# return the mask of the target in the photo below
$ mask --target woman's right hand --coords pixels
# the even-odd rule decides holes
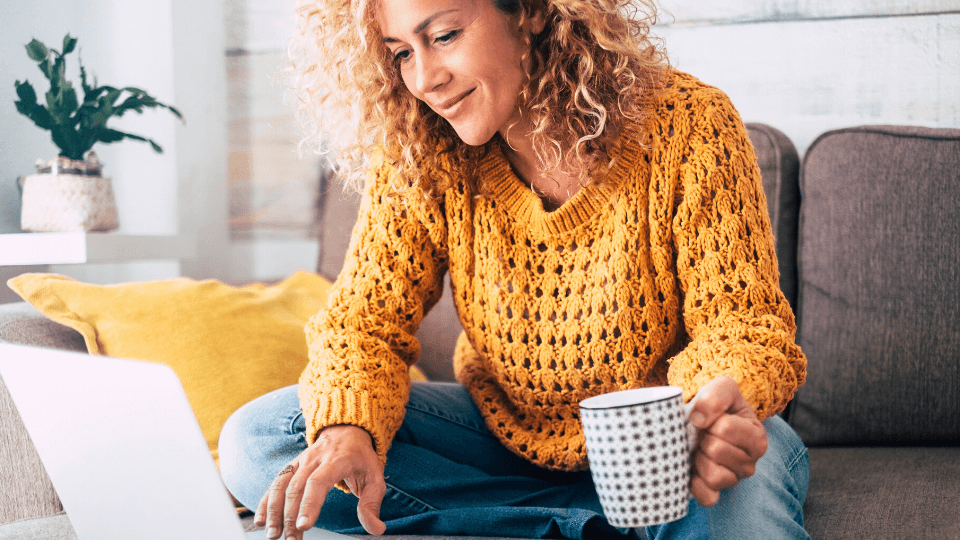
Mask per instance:
[[[254,521],[259,526],[266,526],[268,539],[277,539],[283,534],[286,540],[302,540],[302,533],[314,525],[329,491],[342,479],[358,499],[358,518],[363,527],[370,535],[382,535],[386,526],[379,518],[379,511],[386,489],[382,463],[374,450],[371,437],[366,430],[349,424],[325,427],[319,434],[317,440],[277,475],[258,505]]]

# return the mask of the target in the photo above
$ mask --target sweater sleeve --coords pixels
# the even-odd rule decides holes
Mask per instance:
[[[796,327],[793,313],[778,284],[779,274],[770,221],[755,155],[741,119],[726,95],[712,88],[697,102],[701,110],[694,109],[680,168],[679,186],[681,194],[672,225],[676,245],[678,281],[683,293],[683,320],[691,342],[671,360],[668,375],[669,383],[683,388],[685,399],[690,399],[704,385],[720,375],[732,377],[761,420],[782,410],[805,379],[806,359],[795,342]]]
[[[327,308],[319,312],[305,327],[310,360],[299,381],[299,398],[307,426],[306,435],[308,444],[312,444],[323,427],[340,424],[357,425],[370,433],[379,456],[384,463],[387,450],[402,421],[409,394],[409,367],[419,358],[420,348],[415,333],[424,315],[440,298],[447,261],[442,232],[443,217],[437,204],[426,201],[413,201],[391,195],[389,166],[375,168],[363,199],[343,268],[331,289]]]

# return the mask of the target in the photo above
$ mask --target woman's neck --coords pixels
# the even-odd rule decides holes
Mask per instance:
[[[520,130],[515,127],[511,132],[512,137],[503,136],[506,142],[505,155],[515,174],[537,194],[543,202],[545,210],[550,211],[557,209],[579,191],[583,183],[579,175],[566,172],[569,167],[554,168],[550,170],[540,161],[535,152],[529,130],[524,130],[527,136],[518,136],[514,135]],[[570,155],[566,151],[563,155]]]

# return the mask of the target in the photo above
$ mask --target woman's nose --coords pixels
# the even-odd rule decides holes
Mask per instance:
[[[421,94],[427,94],[435,91],[450,79],[450,74],[441,60],[432,54],[421,54],[417,60],[416,65],[415,83],[417,91]]]

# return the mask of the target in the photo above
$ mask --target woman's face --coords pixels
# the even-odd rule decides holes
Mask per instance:
[[[451,124],[461,139],[468,145],[481,145],[520,118],[516,100],[526,78],[521,59],[526,51],[520,32],[539,33],[543,28],[542,21],[536,17],[527,20],[523,28],[518,28],[519,17],[508,14],[496,8],[491,0],[381,0],[376,18],[387,46],[408,90]]]

